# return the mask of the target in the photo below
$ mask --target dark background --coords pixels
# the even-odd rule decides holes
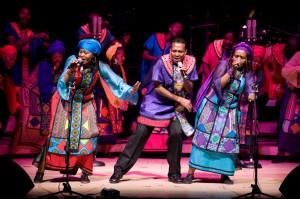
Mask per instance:
[[[258,28],[267,29],[269,38],[275,34],[299,34],[300,16],[300,11],[298,6],[290,0],[281,1],[276,1],[276,3],[253,0],[253,1],[244,0],[236,1],[208,1],[210,2],[185,0],[181,1],[162,1],[164,0],[141,1],[137,3],[127,0],[56,0],[9,0],[5,6],[3,1],[0,9],[0,23],[12,19],[16,16],[17,9],[23,5],[29,5],[32,9],[32,29],[36,31],[49,31],[52,40],[59,39],[64,40],[69,50],[73,48],[75,44],[75,33],[79,26],[86,22],[88,13],[92,11],[96,11],[109,19],[112,32],[118,37],[122,32],[127,31],[132,32],[132,42],[129,47],[130,51],[128,56],[129,64],[137,66],[140,61],[144,42],[151,33],[159,31],[165,31],[169,24],[177,19],[184,23],[184,32],[183,37],[189,41],[189,54],[195,55],[199,61],[208,43],[214,39],[223,35],[224,31],[229,29],[233,30],[240,31],[243,24],[245,24],[251,10],[255,10],[254,18],[257,19]]]

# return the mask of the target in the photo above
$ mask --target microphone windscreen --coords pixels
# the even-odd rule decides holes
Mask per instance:
[[[182,68],[183,67],[183,63],[182,62],[178,62],[177,64],[179,68]]]

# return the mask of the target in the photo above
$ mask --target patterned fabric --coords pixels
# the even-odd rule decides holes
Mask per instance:
[[[173,69],[170,68],[171,63],[171,59],[169,59],[169,55],[165,55],[159,60],[156,63],[153,67],[152,79],[151,83],[147,86],[147,92],[142,101],[140,109],[140,115],[154,120],[163,120],[172,119],[175,115],[175,110],[174,101],[168,99],[159,95],[155,90],[154,82],[159,82],[168,90],[173,93],[174,93]],[[189,80],[194,81],[198,79],[195,65],[189,64],[186,67],[184,64],[183,68],[186,69],[187,78],[185,79]],[[194,60],[192,57],[189,59],[190,56],[187,56],[186,60]],[[194,63],[196,62],[190,61],[186,61],[186,63]]]
[[[104,136],[122,133],[123,131],[123,123],[124,117],[123,119],[122,111],[119,109],[110,104],[108,100],[104,99],[107,97],[103,96],[102,97],[98,97],[96,98],[97,110],[97,120],[100,133],[100,136]]]
[[[193,140],[193,144],[198,147],[206,150],[224,153],[239,153],[239,136],[238,128],[240,120],[240,112],[238,106],[239,98],[247,82],[247,92],[253,92],[250,85],[252,81],[248,75],[243,75],[238,79],[233,80],[223,88],[221,87],[219,78],[229,69],[228,64],[225,60],[219,64],[214,72],[207,90],[203,90],[204,92],[203,98],[198,108],[195,121],[196,131]],[[197,97],[201,96],[199,92]]]
[[[282,128],[283,132],[288,133],[295,134],[299,134],[300,132],[300,123],[299,125],[300,119],[300,98],[299,94],[295,93],[296,92],[291,92],[290,95],[287,105],[287,108],[285,114],[285,119],[283,123]]]
[[[58,69],[55,73],[52,64],[48,61],[43,61],[39,64],[38,83],[38,87],[40,92],[41,108],[41,134],[44,135],[48,135],[50,134],[50,130],[51,108],[51,103],[50,101],[54,92],[55,92],[58,79],[58,78],[62,71]],[[58,52],[56,51],[62,52],[59,50],[63,50],[61,45],[60,44],[56,44],[54,43],[50,52]]]
[[[155,91],[154,82],[161,82],[168,91],[174,93],[173,65],[169,53],[163,56],[157,61],[153,67],[150,83],[147,86],[147,92],[144,98],[140,108],[140,116],[138,122],[150,126],[155,126],[153,133],[156,135],[151,135],[144,149],[152,150],[156,147],[163,151],[166,147],[166,143],[168,131],[166,127],[167,127],[171,120],[175,115],[175,106],[174,101],[165,98],[161,96]],[[195,58],[191,56],[186,55],[186,56],[183,62],[183,69],[187,75],[186,79],[193,81],[196,81],[198,78],[195,65]],[[159,143],[157,145],[152,143]],[[144,118],[142,121],[140,118]],[[157,123],[161,123],[158,126]]]
[[[292,153],[300,154],[300,115],[300,89],[295,87],[296,88],[291,89],[287,87],[282,101],[281,108],[280,120],[279,124],[281,128],[279,133],[279,137],[278,142],[280,151],[286,151]],[[290,72],[299,73],[300,61],[300,52],[296,52],[293,56],[285,65],[282,70],[289,70]],[[287,82],[294,81],[291,79],[289,79],[289,76],[285,76]]]
[[[60,100],[56,110],[50,142],[48,152],[61,154],[65,154],[65,148],[68,138],[70,142],[69,149],[70,149],[74,155],[79,154],[91,154],[96,147],[96,141],[89,138],[96,138],[98,134],[98,129],[96,123],[95,107],[93,101],[83,102],[83,96],[89,94],[85,92],[89,90],[96,84],[97,81],[91,81],[92,77],[99,80],[99,75],[97,72],[93,75],[91,73],[84,73],[82,80],[81,89],[76,89],[73,99],[71,103]],[[74,114],[69,115],[70,108],[72,108],[72,113]],[[69,125],[69,123],[69,116],[71,121]]]
[[[184,71],[184,73],[188,75],[189,74],[194,70],[195,64],[196,62],[195,57],[187,55],[186,55],[183,61],[182,71]],[[173,76],[174,74],[173,69],[174,71],[174,66],[172,62],[172,60],[170,54],[166,54],[168,55],[163,55],[161,58],[166,69],[170,76]]]
[[[44,135],[49,135],[50,131],[49,133],[49,126],[51,117],[50,112],[51,114],[51,108],[50,103],[41,103],[41,126],[40,124],[41,134]]]
[[[69,145],[70,153],[71,167],[78,167],[89,173],[92,173],[93,163],[93,152],[96,147],[99,131],[97,125],[96,110],[96,106],[92,92],[95,85],[100,82],[100,75],[106,82],[112,91],[113,94],[122,99],[130,102],[136,105],[138,98],[137,93],[133,95],[131,93],[132,89],[129,85],[125,84],[122,78],[113,73],[109,66],[100,62],[98,70],[90,68],[84,69],[83,73],[74,75],[70,78],[69,83],[64,82],[64,76],[67,70],[67,66],[76,58],[73,54],[67,59],[64,70],[58,81],[58,87],[59,99],[55,94],[53,98],[53,105],[57,100],[57,104],[55,107],[55,113],[52,118],[52,132],[49,142],[48,150],[46,158],[46,168],[50,169],[61,170],[65,168],[65,162],[61,162],[65,158],[66,149]],[[73,82],[80,82],[80,84],[76,84],[74,89],[68,85],[73,85]]]
[[[13,154],[34,154],[40,152],[41,148],[44,144],[47,137],[43,134],[41,134],[41,108],[40,93],[38,88],[37,81],[39,67],[36,67],[34,71],[29,74],[29,69],[28,65],[24,61],[22,74],[23,84],[19,92],[19,98],[21,109],[19,119],[15,136],[13,142],[12,150],[11,150]]]

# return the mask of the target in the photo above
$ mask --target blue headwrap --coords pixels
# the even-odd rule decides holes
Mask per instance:
[[[97,40],[93,39],[84,39],[80,41],[79,40],[78,46],[80,49],[84,49],[94,54],[95,55],[99,56],[101,51],[101,45]]]
[[[51,55],[57,52],[58,53],[64,54],[65,52],[65,47],[63,42],[58,40],[55,41],[49,45],[47,52],[48,55]]]
[[[247,54],[248,59],[251,60],[253,55],[253,51],[251,47],[251,45],[250,47],[247,43],[243,42],[241,42],[239,43],[234,46],[233,47],[233,52],[235,52],[237,50],[242,50],[246,52]]]

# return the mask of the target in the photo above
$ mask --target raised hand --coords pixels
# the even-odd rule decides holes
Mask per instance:
[[[137,81],[133,86],[131,93],[131,94],[135,94],[138,90],[140,85],[141,85],[141,82]]]

